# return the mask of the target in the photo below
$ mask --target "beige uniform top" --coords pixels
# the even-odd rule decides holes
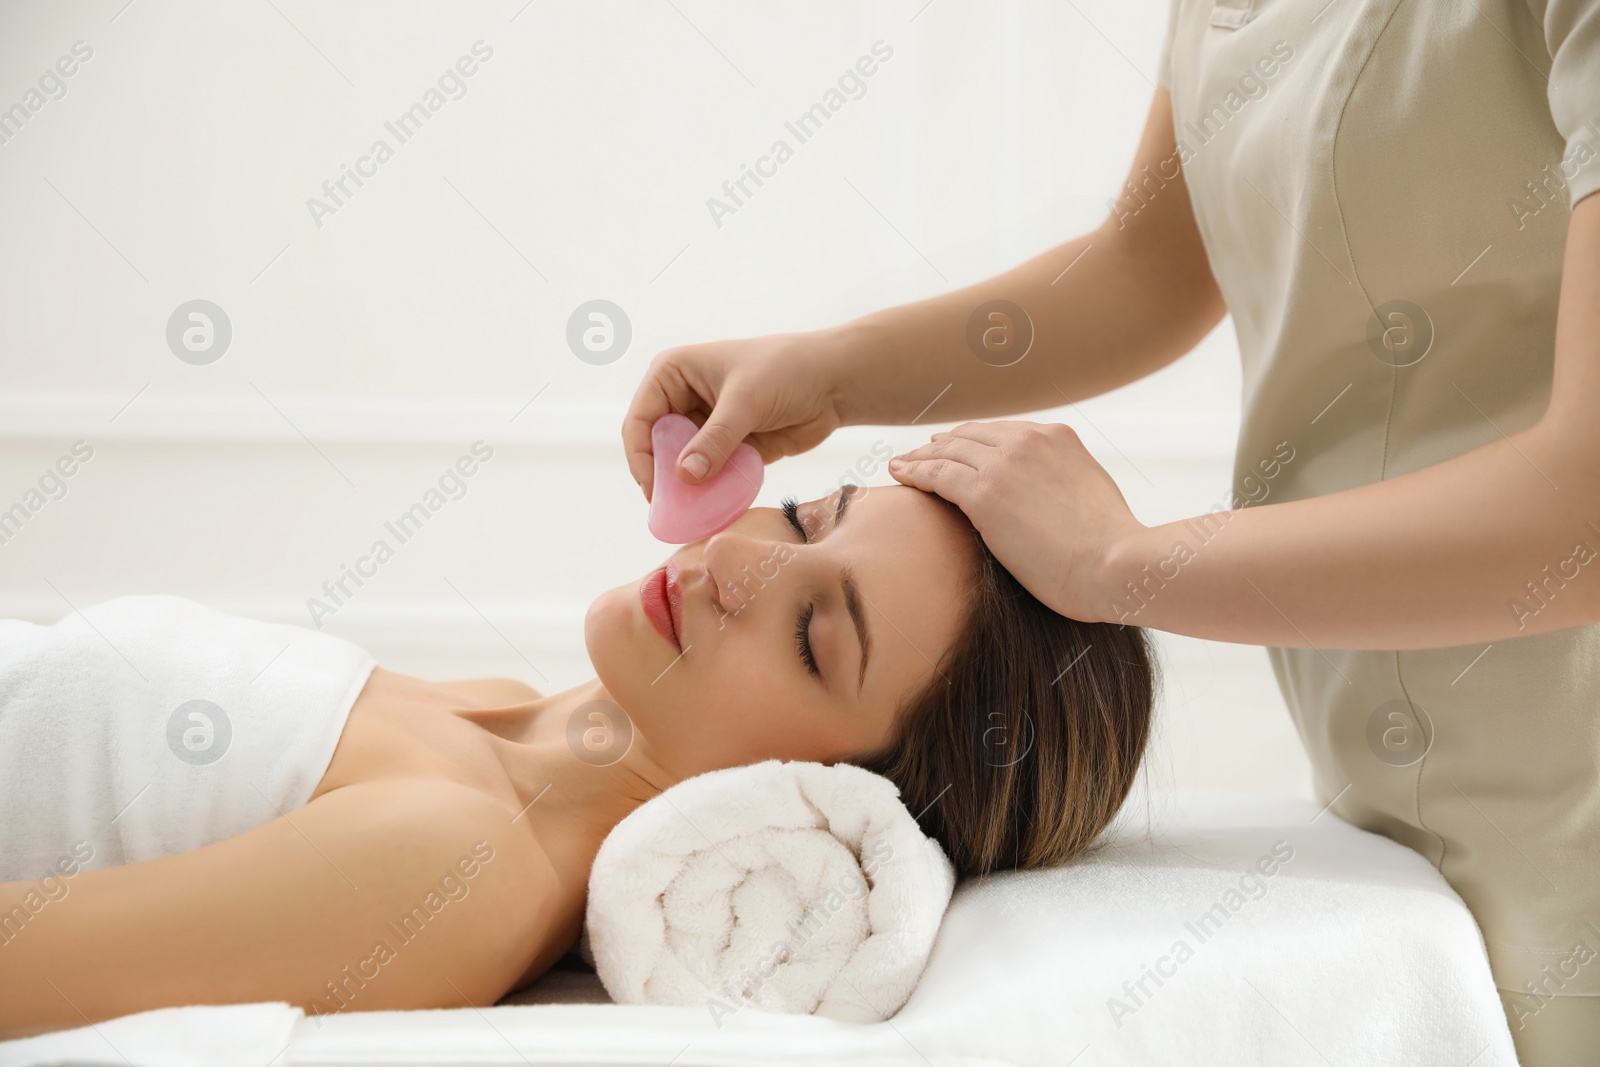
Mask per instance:
[[[1560,272],[1572,203],[1600,186],[1600,0],[1173,0],[1159,83],[1170,90],[1181,163],[1213,271],[1232,315],[1243,363],[1242,423],[1234,468],[1236,500],[1268,503],[1310,497],[1413,472],[1535,424],[1549,402]],[[1415,651],[1268,650],[1314,770],[1316,792],[1341,818],[1412,847],[1434,863],[1479,919],[1498,987],[1520,992],[1600,995],[1600,808],[1600,625],[1469,646]],[[1118,203],[1124,211],[1163,193],[1155,173]],[[1600,554],[1600,529],[1574,529],[1572,541]],[[1503,600],[1524,599],[1526,611],[1540,605],[1525,589],[1505,589]],[[1600,581],[1600,561],[1582,567],[1576,581]],[[1550,561],[1570,575],[1577,562]]]

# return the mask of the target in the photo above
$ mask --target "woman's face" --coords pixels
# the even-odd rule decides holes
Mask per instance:
[[[585,622],[585,643],[600,681],[632,722],[636,738],[664,770],[684,776],[773,758],[831,763],[873,750],[889,739],[900,703],[934,678],[936,666],[957,635],[963,586],[974,560],[970,528],[954,510],[923,491],[902,486],[848,487],[797,506],[792,519],[782,508],[752,508],[725,530],[674,551],[663,571],[604,593],[590,605]]]

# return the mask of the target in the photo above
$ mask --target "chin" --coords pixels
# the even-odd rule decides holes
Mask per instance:
[[[598,672],[603,661],[610,661],[614,647],[625,632],[626,623],[625,608],[619,601],[619,595],[622,591],[621,587],[604,592],[591,602],[586,610],[583,625],[585,650]]]
[[[637,701],[632,699],[638,687],[638,675],[646,658],[638,645],[644,636],[638,630],[642,623],[635,602],[638,596],[636,584],[630,584],[606,591],[590,603],[584,618],[584,643],[588,657],[598,679],[610,695],[630,716],[634,714]]]

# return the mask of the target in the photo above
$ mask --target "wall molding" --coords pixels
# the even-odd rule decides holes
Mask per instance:
[[[554,385],[529,404],[534,395],[427,397],[353,397],[247,391],[214,394],[158,392],[154,386],[138,392],[0,392],[0,440],[56,445],[65,440],[161,445],[200,441],[304,447],[303,436],[315,442],[375,446],[461,444],[482,438],[495,445],[616,450],[626,402],[565,396]],[[1195,410],[1103,409],[1091,400],[1084,405],[1047,409],[1030,416],[1035,421],[1064,421],[1075,426],[1092,452],[1107,446],[1129,457],[1211,461],[1232,458],[1237,427],[1231,418]],[[952,424],[924,421],[913,427],[844,427],[816,450],[821,457],[858,457],[887,434],[903,442]]]
[[[582,655],[584,651],[583,623],[588,604],[521,600],[502,602],[478,599],[472,607],[455,597],[402,597],[369,593],[342,606],[320,630],[367,647],[422,649],[433,651],[480,651],[506,647],[496,630],[527,654],[540,651]],[[219,611],[267,622],[294,625],[315,632],[305,599],[286,596],[209,596],[198,594],[189,597]],[[13,618],[50,625],[75,609],[53,593],[0,595],[0,618]],[[131,591],[125,590],[84,595],[69,587],[63,590],[80,609]]]
[[[423,653],[435,657],[520,653],[539,666],[552,659],[568,662],[587,657],[582,630],[588,603],[516,600],[475,600],[472,607],[453,597],[413,597],[370,594],[346,604],[321,630],[375,652]],[[1203,669],[1208,676],[1259,675],[1262,653],[1255,646],[1215,643],[1153,631],[1162,668]],[[194,595],[190,598],[225,613],[273,623],[291,624],[315,633],[304,599],[282,596],[251,597]],[[0,617],[49,625],[75,610],[53,593],[0,595]],[[80,609],[124,593],[128,590],[84,596],[79,589],[63,589]],[[1188,703],[1188,695],[1167,693],[1164,702]]]

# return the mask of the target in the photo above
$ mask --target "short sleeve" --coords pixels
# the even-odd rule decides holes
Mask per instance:
[[[1155,78],[1157,86],[1170,92],[1171,88],[1170,68],[1172,48],[1179,7],[1181,0],[1168,0],[1168,14]]]
[[[1560,174],[1568,184],[1570,202],[1574,207],[1585,195],[1600,190],[1600,0],[1527,0],[1530,11],[1541,24],[1552,63],[1548,94],[1552,118],[1557,129],[1566,142]]]

